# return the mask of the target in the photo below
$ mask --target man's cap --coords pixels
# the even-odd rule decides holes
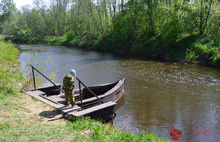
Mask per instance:
[[[73,68],[72,70],[71,68],[70,73],[74,73],[74,76],[76,76],[76,72]]]

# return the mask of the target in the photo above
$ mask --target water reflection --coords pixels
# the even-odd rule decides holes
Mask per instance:
[[[87,85],[93,85],[111,82],[113,82],[125,76],[125,93],[124,97],[117,107],[116,110],[117,116],[114,121],[114,126],[121,128],[125,128],[125,130],[135,132],[143,130],[148,133],[152,133],[156,132],[159,136],[170,138],[169,134],[172,128],[177,128],[183,131],[180,141],[216,141],[220,140],[219,113],[219,96],[220,78],[219,69],[204,67],[196,65],[183,64],[172,62],[165,62],[152,60],[147,58],[114,54],[84,50],[59,46],[39,45],[21,45],[19,48],[21,52],[19,59],[21,62],[21,70],[23,69],[27,60],[28,51],[32,50],[37,46],[39,50],[36,60],[44,60],[43,57],[48,57],[53,61],[48,64],[47,70],[59,69],[61,71],[57,73],[58,81],[56,82],[62,82],[63,77],[68,73],[71,68],[76,69],[78,78],[79,78]],[[202,129],[206,130],[213,129],[214,131],[214,136],[193,136],[193,130],[197,130]]]

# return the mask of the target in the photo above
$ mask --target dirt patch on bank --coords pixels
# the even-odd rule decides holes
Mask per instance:
[[[22,126],[33,125],[38,125],[51,124],[60,125],[66,124],[67,120],[65,119],[60,111],[30,96],[26,94],[21,94],[18,96],[11,96],[7,99],[0,103],[0,108],[1,106],[0,112],[1,116],[0,117],[0,122],[3,123],[7,122],[13,126],[24,125]]]
[[[63,116],[60,111],[38,100],[33,99],[32,97],[27,95],[28,94],[24,94],[23,97],[19,102],[25,105],[22,106],[29,110],[30,111],[25,113],[27,117],[32,117],[34,114],[41,122],[41,124],[66,124],[66,122],[68,121],[64,120]],[[36,115],[37,113],[37,117]]]

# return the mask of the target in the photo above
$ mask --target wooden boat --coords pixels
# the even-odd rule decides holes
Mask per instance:
[[[60,92],[61,84],[56,84],[56,86],[48,86],[37,88],[34,90],[26,91],[26,93],[43,101],[51,105],[56,108],[61,110],[71,115],[77,116],[88,116],[92,118],[93,119],[100,119],[105,120],[105,121],[113,118],[114,114],[114,110],[116,103],[117,100],[121,98],[124,93],[124,84],[125,78],[124,78],[112,83],[97,85],[74,90],[74,95],[76,103],[76,104],[73,108],[69,108],[65,107],[64,102],[65,104],[65,97],[64,93],[60,94]],[[36,95],[31,95],[34,93]],[[81,90],[81,94],[80,96],[80,92]],[[94,96],[94,94],[96,95],[98,96]]]
[[[99,98],[98,100],[97,97],[96,97],[85,88],[82,89],[82,103],[84,108],[89,108],[93,106],[95,106],[101,104],[101,103],[99,100],[99,99],[103,101],[105,103],[111,101],[116,102],[124,93],[124,78],[121,79],[113,83],[104,84],[95,86],[92,86],[88,87],[91,91],[95,93]],[[74,91],[74,96],[76,101],[76,105],[81,106],[81,103],[79,93],[79,89],[75,90]],[[65,95],[63,94],[57,96],[62,98],[64,99],[54,99],[54,101],[58,101],[60,103],[64,103],[65,101]],[[50,98],[53,100],[53,97]]]

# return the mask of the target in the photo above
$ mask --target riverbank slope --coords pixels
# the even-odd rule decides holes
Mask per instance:
[[[109,125],[103,124],[101,122],[92,120],[88,118],[74,119],[70,119],[70,121],[65,120],[61,114],[54,109],[47,105],[25,94],[20,93],[20,89],[22,88],[23,84],[26,80],[22,75],[19,70],[19,63],[16,58],[19,52],[11,43],[6,43],[2,40],[0,40],[0,67],[1,65],[0,74],[0,115],[0,141],[72,141],[70,140],[79,141],[152,141],[167,142],[171,140],[159,138],[154,134],[146,134],[143,132],[136,134],[129,132],[124,132]]]

